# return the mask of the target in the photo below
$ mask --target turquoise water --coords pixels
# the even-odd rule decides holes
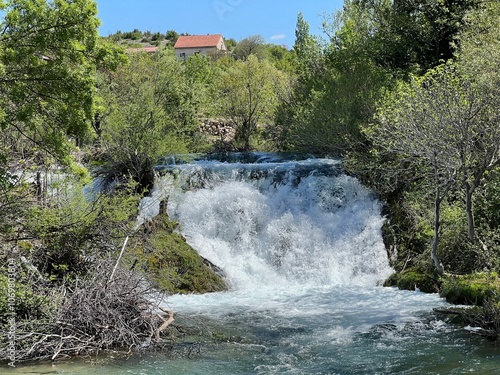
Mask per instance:
[[[5,373],[104,374],[342,374],[500,374],[500,348],[465,330],[449,325],[431,312],[433,308],[447,306],[440,296],[377,286],[392,272],[381,237],[382,218],[379,201],[353,178],[343,175],[338,161],[325,159],[283,160],[266,155],[260,155],[252,160],[206,161],[163,166],[164,175],[152,197],[142,202],[142,216],[147,217],[158,211],[158,201],[168,196],[169,215],[180,223],[180,229],[190,244],[205,257],[223,269],[231,287],[231,291],[202,295],[177,295],[168,297],[165,307],[175,310],[175,323],[184,327],[171,349],[118,359],[120,354],[83,361],[22,367]]]
[[[272,296],[268,294],[233,292],[202,296],[173,296],[170,305],[177,311],[176,322],[186,327],[186,335],[175,344],[172,350],[114,361],[110,358],[101,358],[85,363],[73,362],[16,369],[10,373],[101,374],[135,374],[140,375],[175,374],[498,374],[500,367],[500,351],[498,347],[467,332],[448,325],[430,314],[432,307],[446,305],[438,296],[379,287],[358,289],[339,287],[303,290],[301,294],[282,291]]]

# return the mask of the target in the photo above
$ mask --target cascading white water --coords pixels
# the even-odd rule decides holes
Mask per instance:
[[[331,284],[375,283],[390,274],[386,253],[381,240],[380,231],[382,223],[378,204],[357,181],[344,175],[336,177],[318,176],[311,174],[296,184],[290,179],[274,186],[269,176],[265,181],[239,181],[231,179],[218,184],[212,188],[188,192],[171,200],[172,215],[182,223],[182,230],[194,247],[204,256],[223,268],[236,289],[262,287],[266,285],[280,286],[298,283]]]
[[[205,257],[223,269],[234,289],[273,288],[310,285],[374,285],[388,276],[391,272],[380,234],[382,222],[379,203],[357,180],[340,173],[339,161],[322,159],[311,159],[301,161],[253,164],[210,162],[193,165],[182,165],[177,167],[177,184],[193,184],[193,175],[197,188],[188,191],[176,190],[169,193],[169,215],[181,223],[181,230],[191,245]]]
[[[354,178],[343,174],[340,161],[328,159],[284,159],[266,154],[253,156],[250,161],[234,160],[230,161],[200,160],[189,163],[167,163],[159,168],[163,176],[158,183],[152,197],[144,200],[142,210],[144,216],[154,215],[158,210],[158,202],[168,196],[168,215],[180,223],[180,229],[187,240],[200,254],[224,270],[231,289],[227,292],[202,295],[177,295],[168,297],[168,306],[182,316],[212,322],[208,331],[236,331],[245,338],[240,343],[228,346],[223,353],[213,354],[217,358],[229,356],[232,364],[215,370],[211,358],[201,366],[204,372],[229,374],[241,368],[250,368],[257,373],[345,373],[353,363],[365,373],[375,373],[366,358],[372,355],[385,356],[394,339],[403,332],[430,328],[417,316],[422,309],[428,311],[444,302],[437,297],[413,292],[402,292],[376,285],[392,273],[381,236],[382,219],[378,200]],[[391,373],[391,366],[377,364],[378,368]],[[373,347],[376,337],[383,337],[381,346]],[[442,327],[439,323],[429,329]]]

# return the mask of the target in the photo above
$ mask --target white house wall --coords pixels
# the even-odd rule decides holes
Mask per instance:
[[[196,47],[198,48],[187,48],[175,49],[175,55],[180,58],[187,58],[195,54],[208,55],[212,55],[216,53],[217,53],[218,49],[216,47],[204,48]]]

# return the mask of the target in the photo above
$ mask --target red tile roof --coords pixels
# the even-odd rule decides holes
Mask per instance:
[[[187,48],[210,47],[216,47],[222,37],[222,34],[210,34],[208,35],[201,35],[179,36],[178,40],[174,46],[174,48]]]

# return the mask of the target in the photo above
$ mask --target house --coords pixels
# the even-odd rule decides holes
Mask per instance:
[[[227,51],[223,36],[220,34],[208,34],[206,35],[192,35],[186,36],[180,35],[174,47],[175,55],[180,58],[187,59],[190,55],[200,54],[206,56],[214,56],[219,54],[223,54]]]

